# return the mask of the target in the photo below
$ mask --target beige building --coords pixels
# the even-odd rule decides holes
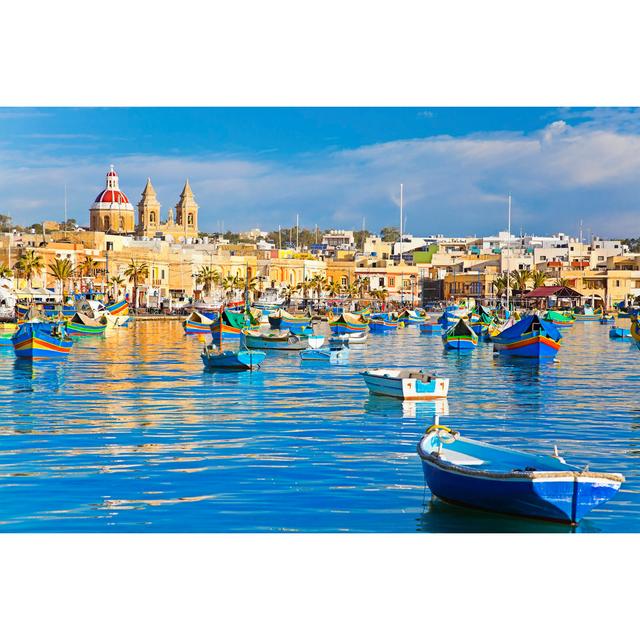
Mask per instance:
[[[161,206],[149,177],[142,193],[142,197],[138,204],[138,223],[135,232],[140,236],[151,238],[161,235],[167,239],[182,242],[191,239],[198,238],[198,207],[188,180],[185,184],[176,207],[175,216],[173,209],[169,209],[166,221],[161,222]]]

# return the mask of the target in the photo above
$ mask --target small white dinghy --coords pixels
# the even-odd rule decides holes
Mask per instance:
[[[313,336],[309,337],[309,347],[299,353],[302,360],[309,360],[324,361],[334,363],[340,363],[348,361],[349,355],[348,340],[345,339],[347,334],[337,336],[330,337],[328,347],[321,348],[324,341],[324,336]]]
[[[430,400],[434,398],[444,398],[448,395],[449,379],[437,377],[433,374],[428,374],[421,370],[399,369],[376,369],[368,371],[361,372],[371,394],[382,395],[407,400]]]
[[[346,341],[350,344],[358,344],[365,343],[367,340],[368,333],[363,331],[364,332],[357,332],[353,333],[343,334],[339,337]]]

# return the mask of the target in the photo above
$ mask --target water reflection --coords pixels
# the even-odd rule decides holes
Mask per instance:
[[[426,401],[404,401],[388,397],[376,395],[370,395],[364,404],[364,410],[368,413],[389,418],[412,418],[427,422],[432,423],[436,415],[441,416],[449,416],[449,404],[446,398],[437,399]]]

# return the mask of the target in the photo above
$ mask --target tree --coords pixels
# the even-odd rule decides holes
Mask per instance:
[[[369,287],[369,279],[361,277],[357,277],[354,281],[353,285],[360,299],[364,299],[365,293]]]
[[[386,300],[389,294],[388,290],[385,288],[379,288],[374,290],[373,290],[372,294],[374,298],[381,302],[382,305],[384,306]]]
[[[21,255],[14,267],[16,271],[24,277],[28,282],[28,286],[31,287],[33,276],[37,273],[41,272],[45,265],[42,256],[36,254],[34,250],[31,249],[26,251],[23,255]]]
[[[63,305],[65,301],[65,284],[73,275],[75,271],[71,261],[67,258],[61,259],[56,257],[53,262],[49,266],[50,273],[55,279],[61,283],[61,294]]]
[[[9,267],[9,266],[4,263],[0,263],[0,278],[10,278],[13,276],[13,272]]]
[[[295,285],[287,284],[284,288],[284,297],[285,295],[286,306],[289,306],[291,304],[291,300],[292,296],[296,289]]]
[[[139,262],[132,258],[123,274],[129,279],[129,282],[133,283],[134,303],[134,310],[137,310],[138,306],[138,288],[140,281],[146,279],[149,274],[148,264],[145,262]]]
[[[523,270],[513,270],[510,275],[511,279],[511,287],[521,293],[527,290],[527,282],[531,279],[532,275],[530,270],[525,269]]]
[[[508,279],[506,275],[502,275],[495,278],[492,284],[495,295],[499,298],[505,293],[508,285]]]
[[[296,291],[301,291],[303,295],[303,301],[306,303],[307,296],[309,291],[312,287],[312,282],[310,278],[306,278],[296,286]]]
[[[545,285],[546,277],[547,277],[545,272],[539,270],[535,270],[531,272],[532,289],[534,289]]]
[[[83,262],[81,263],[80,268],[81,272],[88,277],[94,277],[95,273],[98,263],[90,256],[86,256]]]
[[[397,227],[383,227],[380,232],[381,238],[383,242],[393,243],[399,241],[400,237],[399,231]]]
[[[112,285],[114,297],[116,300],[119,296],[120,288],[125,285],[125,281],[120,275],[109,278]]]
[[[204,290],[205,296],[209,294],[213,283],[217,280],[219,280],[219,276],[217,271],[208,266],[202,266],[196,276],[196,283],[202,285]]]
[[[7,214],[0,214],[0,231],[3,232],[11,231],[12,227],[12,217]]]
[[[569,280],[561,277],[557,277],[555,281],[555,286],[566,287],[570,286],[569,285]]]
[[[312,289],[316,292],[318,304],[320,304],[320,300],[322,291],[324,289],[327,282],[326,277],[320,274],[315,274],[311,279]]]
[[[329,297],[335,298],[342,293],[342,285],[336,281],[332,281],[325,284],[324,289],[328,293]]]
[[[359,230],[354,232],[354,242],[357,249],[363,250],[364,246],[364,242],[369,236],[374,235],[370,231],[366,230]]]
[[[66,224],[63,220],[59,224],[60,229],[64,231],[74,231],[78,225],[77,226],[77,222],[75,218],[68,218]]]

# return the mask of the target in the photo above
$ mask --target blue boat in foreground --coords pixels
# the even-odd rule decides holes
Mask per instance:
[[[629,329],[621,328],[623,327],[614,326],[609,329],[609,337],[613,339],[631,338],[631,333]]]
[[[616,494],[624,480],[624,476],[616,473],[598,473],[567,464],[556,452],[554,456],[526,453],[461,437],[458,432],[438,424],[429,428],[418,444],[418,453],[421,459],[425,480],[433,494],[444,501],[484,510],[520,516],[575,524],[594,508],[606,502]]]

